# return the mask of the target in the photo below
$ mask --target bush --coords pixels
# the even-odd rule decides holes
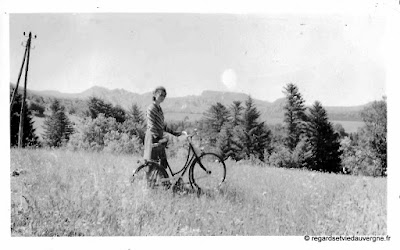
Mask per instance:
[[[115,118],[110,117],[106,118],[103,114],[99,114],[97,118],[92,119],[88,117],[83,120],[75,129],[76,132],[71,136],[68,145],[69,148],[75,150],[83,149],[86,150],[99,151],[103,149],[105,145],[104,138],[106,134],[112,131],[117,131],[118,127]]]
[[[32,112],[32,114],[38,117],[44,117],[45,107],[35,102],[30,102],[29,108]]]
[[[121,133],[117,131],[111,131],[104,135],[104,145],[105,145],[104,149],[105,151],[119,154],[138,154],[142,155],[143,153],[143,145],[139,137],[125,133]]]
[[[349,137],[345,137],[345,138],[341,140],[341,149],[343,153],[341,157],[342,165],[342,171],[347,174],[355,175],[374,176],[379,176],[383,174],[380,171],[378,159],[375,158],[369,148],[365,146],[354,144]]]
[[[384,97],[383,100],[374,102],[370,105],[365,108],[361,113],[362,118],[365,123],[365,134],[367,142],[367,146],[370,152],[374,159],[374,163],[377,169],[381,176],[386,176],[387,164],[387,110],[386,97]]]
[[[129,135],[130,137],[135,136],[139,138],[142,144],[143,144],[145,136],[146,130],[146,125],[142,123],[137,122],[136,123],[134,119],[130,118],[129,118],[124,121],[124,122],[119,124],[118,127],[118,131]]]
[[[129,131],[125,125],[125,127],[117,122],[115,118],[111,117],[106,118],[104,114],[101,113],[94,119],[87,117],[77,126],[76,131],[71,137],[67,146],[73,150],[78,150],[82,149],[92,151],[100,151],[102,150],[118,154],[143,154],[143,142],[141,138],[132,131]]]
[[[292,154],[288,148],[284,147],[278,147],[277,149],[276,147],[269,157],[268,160],[269,165],[276,167],[290,167],[293,165]]]
[[[296,168],[303,168],[307,167],[306,163],[310,156],[310,152],[307,150],[308,146],[306,139],[303,137],[292,152],[286,147],[282,145],[276,145],[274,149],[270,155],[267,160],[268,164],[275,167]]]
[[[124,109],[120,106],[113,106],[112,104],[105,101],[99,98],[93,97],[91,97],[88,101],[88,115],[93,119],[97,118],[100,114],[102,114],[106,117],[112,117],[116,119],[116,122],[121,123],[125,122],[126,113]]]

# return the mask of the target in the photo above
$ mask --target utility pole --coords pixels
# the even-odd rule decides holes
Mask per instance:
[[[10,107],[10,112],[11,112],[16,92],[17,94],[19,82],[24,64],[26,59],[25,76],[24,87],[24,91],[21,109],[20,114],[19,130],[18,139],[18,148],[22,148],[23,144],[23,137],[24,119],[26,102],[27,82],[28,75],[29,63],[31,44],[32,35],[30,31],[29,34],[28,39],[27,41],[25,53],[23,61],[19,75],[16,88],[13,93],[12,100]],[[25,36],[25,31],[24,34]],[[36,34],[35,37],[36,39]]]
[[[16,94],[19,86],[19,83],[22,73],[25,62],[26,57],[28,48],[26,45],[26,47],[22,63],[18,77],[17,84],[16,82],[16,87],[13,92],[10,105],[10,113],[11,113],[13,108],[15,97]]]

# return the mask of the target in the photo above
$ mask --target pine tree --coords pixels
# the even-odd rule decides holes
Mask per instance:
[[[50,110],[51,114],[45,118],[44,125],[45,134],[43,136],[44,142],[47,146],[54,147],[58,147],[69,140],[70,135],[74,132],[71,124],[65,112],[65,107],[61,105],[58,99],[54,99],[50,106]]]
[[[132,104],[130,108],[129,108],[126,116],[127,118],[124,122],[120,127],[121,131],[130,135],[134,135],[138,137],[143,144],[144,140],[146,127],[144,115],[137,104],[135,103],[133,104]]]
[[[327,172],[341,172],[341,155],[339,137],[335,132],[332,125],[328,120],[327,114],[320,102],[316,101],[310,109],[309,120],[307,128],[307,140],[309,145],[310,155],[307,160],[309,169]]]
[[[18,146],[19,131],[20,115],[22,104],[22,96],[16,92],[16,94],[13,107],[10,113],[10,147]],[[35,133],[35,129],[33,125],[34,123],[32,116],[31,109],[25,105],[24,119],[23,134],[22,147],[37,145],[39,145],[38,138]],[[13,93],[13,88],[12,88],[10,93]]]
[[[263,161],[264,159],[264,150],[268,148],[271,141],[271,133],[264,124],[264,122],[258,122],[259,116],[260,118],[260,113],[254,105],[253,99],[249,96],[245,103],[245,106],[243,114],[243,121],[242,125],[244,134],[243,143],[243,150],[248,158],[251,154]]]
[[[138,103],[135,103],[129,108],[128,115],[133,121],[133,122],[142,124],[145,121],[144,114],[137,104]]]
[[[244,138],[243,131],[244,130],[240,128],[243,122],[242,114],[243,108],[240,101],[234,101],[232,105],[229,108],[230,114],[227,122],[223,126],[220,132],[217,137],[216,146],[219,150],[220,153],[224,159],[229,157],[235,160],[239,160],[243,158],[241,151],[243,150],[242,138]]]
[[[231,124],[226,123],[222,128],[220,132],[217,137],[216,146],[219,150],[219,154],[224,158],[222,159],[228,159],[226,158],[231,157],[232,159],[236,159],[235,154],[236,153],[234,149],[235,148],[232,142],[232,136],[233,136],[232,132],[232,128]]]
[[[233,127],[234,127],[243,123],[242,114],[243,109],[245,109],[241,106],[241,102],[239,101],[234,101],[232,105],[230,107],[230,116],[229,121],[232,126]]]
[[[234,153],[234,155],[232,155],[232,159],[238,161],[247,157],[248,157],[248,152],[244,149],[246,149],[245,145],[246,139],[247,137],[242,124],[240,124],[232,128],[232,136],[230,142],[230,146],[232,149]]]
[[[305,102],[300,93],[296,85],[290,83],[284,88],[284,92],[286,96],[286,105],[283,107],[286,111],[284,115],[284,121],[286,125],[287,135],[285,139],[287,147],[292,151],[295,149],[300,140],[301,136],[305,131],[305,126],[307,119],[305,112],[306,109],[304,104]]]
[[[243,114],[243,123],[242,123],[246,132],[247,132],[254,128],[258,123],[257,121],[260,116],[260,112],[258,111],[254,105],[254,103],[253,99],[249,96],[245,103],[245,106]]]
[[[216,104],[211,106],[205,113],[204,116],[204,120],[205,126],[203,129],[203,135],[207,137],[211,146],[215,146],[216,141],[217,137],[223,126],[228,120],[229,116],[229,110],[222,104],[218,102]]]

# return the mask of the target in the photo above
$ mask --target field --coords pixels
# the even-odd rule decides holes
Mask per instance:
[[[135,165],[137,158],[130,156],[124,156],[101,153],[74,152],[62,150],[26,149],[11,149],[11,172],[20,172],[19,176],[11,176],[11,236],[125,236],[148,235],[333,235],[387,235],[386,196],[386,179],[346,176],[305,171],[253,166],[249,163],[241,163],[227,162],[227,181],[220,191],[199,197],[194,194],[174,194],[169,190],[150,190],[129,184],[129,177]],[[176,166],[183,162],[178,159],[171,159],[170,164]]]

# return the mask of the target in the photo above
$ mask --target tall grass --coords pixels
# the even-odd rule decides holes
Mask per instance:
[[[371,234],[382,235],[386,234],[386,179],[358,177],[265,167],[258,167],[243,163],[227,162],[227,182],[219,192],[198,196],[194,194],[175,195],[169,190],[149,190],[129,183],[129,177],[136,164],[137,157],[99,153],[73,152],[61,150],[27,149],[11,149],[11,172],[23,170],[27,171],[11,178],[11,231],[13,236],[110,236],[155,235],[292,235]],[[178,159],[171,159],[171,165],[175,166],[184,163]]]

